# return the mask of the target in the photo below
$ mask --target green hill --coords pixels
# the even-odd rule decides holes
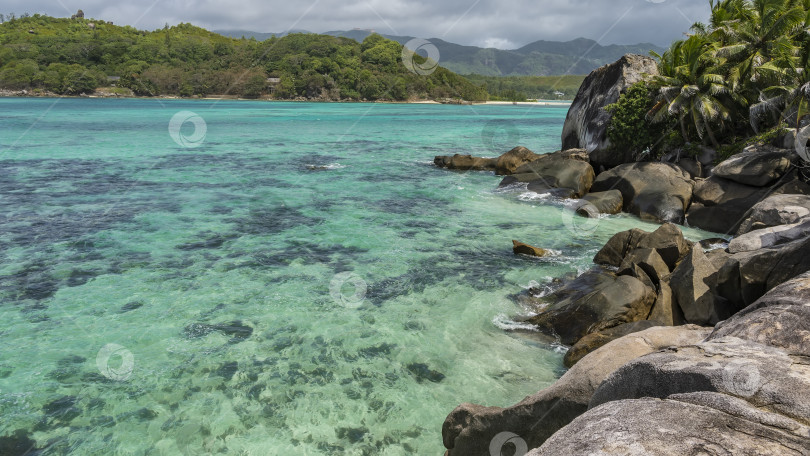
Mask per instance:
[[[487,76],[518,76],[585,75],[599,67],[615,61],[627,53],[648,55],[651,50],[659,53],[663,52],[663,48],[647,42],[633,45],[611,45],[603,46],[590,39],[580,38],[566,42],[548,41],[536,41],[518,49],[506,50],[459,45],[436,38],[428,39],[441,52],[440,65],[456,73],[465,75],[476,74]],[[347,31],[331,31],[324,34],[350,38],[361,41],[370,35],[373,31],[356,29]],[[263,39],[274,35],[270,34],[241,31],[221,31],[220,33],[230,36]],[[409,36],[382,35],[403,45],[415,37]]]
[[[69,19],[35,15],[8,20],[0,24],[0,88],[44,90],[60,94],[81,94],[113,82],[120,88],[127,88],[142,96],[172,95],[191,96],[226,94],[250,98],[269,96],[281,99],[358,100],[395,100],[460,98],[468,100],[485,100],[488,96],[484,89],[442,67],[427,76],[408,71],[401,61],[402,45],[377,35],[370,35],[361,43],[348,38],[309,34],[294,34],[262,41],[226,37],[189,24],[184,24],[153,31],[144,31],[93,19]]]
[[[440,65],[459,74],[477,74],[487,76],[542,76],[565,75],[585,75],[597,68],[615,61],[627,53],[648,55],[651,50],[659,52],[664,49],[652,44],[602,46],[592,40],[582,38],[566,42],[538,41],[514,50],[505,50],[459,45],[435,38],[428,40],[436,46],[440,54]],[[388,37],[403,44],[408,41],[408,37]]]

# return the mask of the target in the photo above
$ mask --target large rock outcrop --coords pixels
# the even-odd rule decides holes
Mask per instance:
[[[776,287],[751,305],[715,327],[708,340],[730,336],[776,347],[789,354],[810,357],[810,273],[805,273],[796,278]]]
[[[688,225],[709,231],[730,234],[737,232],[743,222],[753,211],[753,207],[771,195],[786,194],[810,194],[810,187],[799,178],[795,169],[788,172],[770,186],[758,187],[742,184],[717,176],[697,180],[693,192],[692,204],[688,211],[686,218]]]
[[[684,216],[692,198],[694,183],[687,172],[675,165],[669,163],[655,162],[645,162],[620,165],[598,175],[591,188],[595,192],[606,191],[616,189],[622,193],[625,211],[638,216],[643,220],[658,222],[671,222],[681,224],[684,220]]]
[[[496,175],[509,175],[514,173],[518,168],[539,158],[542,157],[527,148],[520,146],[518,146],[498,157],[495,166]]]
[[[741,235],[733,239],[729,242],[728,251],[733,254],[744,252],[749,252],[765,248],[776,247],[797,240],[804,238],[810,235],[810,219],[801,222],[788,225],[781,225],[755,230]]]
[[[718,283],[719,270],[705,255],[702,248],[693,248],[690,252],[671,274],[669,282],[673,295],[681,310],[687,322],[702,325],[713,325],[729,317],[732,311],[731,307],[726,299],[716,294]]]
[[[666,281],[662,281],[659,285],[658,294],[652,310],[648,318],[648,320],[657,324],[665,326],[676,326],[685,324],[686,322],[683,312],[677,302],[670,286]]]
[[[490,158],[476,157],[469,155],[456,154],[452,156],[436,156],[434,159],[434,164],[439,167],[456,170],[466,171],[466,170],[489,171],[494,171],[497,160],[497,158]]]
[[[595,256],[593,261],[598,264],[616,267],[620,267],[629,253],[638,248],[655,249],[670,270],[674,269],[677,263],[687,255],[691,248],[691,243],[683,237],[681,230],[674,224],[669,223],[663,225],[651,233],[638,229],[633,229],[618,233],[611,238]]]
[[[609,191],[589,193],[582,198],[582,202],[576,211],[580,215],[593,218],[597,214],[616,214],[622,211],[623,205],[623,198],[621,193],[617,190],[609,190]],[[582,210],[578,209],[583,205],[587,205],[588,209]]]
[[[588,334],[623,324],[646,319],[650,312],[656,297],[655,290],[637,278],[630,276],[618,276],[608,271],[597,268],[582,275],[550,295],[540,299],[547,304],[536,316],[529,318],[527,322],[536,326],[543,332],[558,337],[563,344],[571,345]]]
[[[794,236],[785,236],[780,238],[779,242],[771,243],[766,247],[732,254],[727,256],[719,273],[724,276],[737,281],[728,283],[721,294],[732,302],[738,303],[739,307],[744,307],[753,303],[767,292],[801,274],[810,271],[810,237],[805,235],[794,240],[790,240]],[[753,231],[744,236],[757,236],[760,231],[767,231],[771,229]],[[799,232],[806,232],[803,228]]]
[[[577,94],[567,114],[562,133],[562,149],[581,148],[587,150],[591,159],[591,163],[597,171],[604,167],[609,168],[632,161],[633,157],[626,151],[611,150],[607,135],[607,128],[611,115],[602,108],[616,102],[621,94],[630,86],[642,80],[648,75],[657,75],[658,71],[655,59],[638,55],[626,55],[616,62],[599,68],[586,77]]]
[[[693,244],[685,239],[679,227],[668,222],[651,233],[636,229],[616,233],[594,257],[594,263],[614,268],[615,274],[603,269],[593,269],[548,296],[526,300],[530,304],[534,303],[540,310],[537,315],[527,320],[542,331],[558,338],[562,343],[573,346],[569,349],[564,361],[567,366],[573,365],[584,355],[610,341],[630,333],[658,325],[671,326],[687,323],[709,324],[731,314],[727,301],[713,291],[713,287],[732,287],[741,282],[732,269],[725,276],[718,271],[731,257],[727,255],[717,259],[717,266],[703,254],[702,248],[693,248]]]
[[[636,358],[618,369],[602,383],[591,399],[590,408],[613,401],[646,397],[665,398],[673,394],[709,391],[742,398],[765,409],[804,423],[810,423],[810,395],[805,394],[810,388],[810,367],[798,359],[777,348],[734,337],[722,337],[692,345],[677,347]]]
[[[574,197],[580,197],[589,191],[593,182],[595,175],[594,171],[588,161],[588,155],[582,150],[573,149],[541,155],[536,159],[515,169],[513,173],[503,179],[500,185],[502,187],[518,182],[528,182],[530,187],[542,190],[559,189],[571,189]]]
[[[760,411],[742,401],[723,396],[719,398],[704,393],[697,395],[679,395],[663,400],[650,398],[610,402],[589,411],[546,441],[541,447],[529,452],[527,456],[588,455],[611,456],[682,456],[686,455],[807,456],[810,452],[808,427],[798,423],[786,422],[777,415]],[[715,406],[701,405],[707,402]]]
[[[810,397],[806,393],[810,388],[810,367],[807,362],[810,344],[810,272],[786,282],[772,290],[753,304],[716,327],[706,339],[693,344],[677,345],[638,357],[620,367],[607,377],[592,395],[588,411],[547,439],[543,445],[528,454],[535,455],[583,454],[624,455],[736,454],[757,456],[810,455]]]
[[[755,205],[747,217],[742,223],[737,232],[737,236],[742,235],[755,230],[783,225],[793,224],[797,223],[801,220],[810,216],[810,196],[793,194],[783,194],[779,195],[772,195]]]
[[[742,153],[737,154],[715,166],[712,171],[713,175],[733,181],[741,184],[760,187],[770,185],[785,174],[790,167],[792,160],[796,154],[792,149],[781,149],[766,145],[754,145],[744,149]]]
[[[456,154],[452,156],[436,156],[433,163],[438,167],[457,170],[495,171],[496,175],[507,175],[511,174],[519,167],[537,159],[541,156],[522,146],[518,146],[496,158],[490,158],[476,157],[469,155]]]
[[[810,397],[805,393],[810,386],[810,368],[803,362],[776,348],[733,337],[722,337],[693,345],[674,347],[639,357],[619,368],[604,381],[593,395],[588,411],[546,441],[534,454],[674,455],[706,453],[707,448],[723,452],[715,454],[770,455],[810,455]]]
[[[462,404],[449,414],[442,428],[443,441],[449,456],[491,456],[489,449],[494,437],[503,432],[511,432],[526,440],[528,448],[536,448],[555,432],[586,411],[593,393],[612,372],[629,361],[665,347],[694,344],[704,339],[711,330],[689,325],[678,327],[657,327],[634,333],[611,342],[584,357],[553,385],[527,398],[515,405],[507,408],[488,407],[472,404]]]
[[[563,361],[565,366],[569,368],[573,366],[590,353],[612,341],[633,333],[637,333],[660,325],[648,320],[642,320],[636,322],[628,323],[617,326],[601,331],[589,334],[581,339],[567,351]]]

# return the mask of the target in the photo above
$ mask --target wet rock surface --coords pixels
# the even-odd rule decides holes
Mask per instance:
[[[591,189],[595,192],[600,192],[616,189],[622,193],[625,211],[638,216],[642,219],[661,223],[666,222],[683,223],[685,213],[691,202],[694,184],[690,175],[680,168],[669,163],[650,162],[623,164],[598,175]]]

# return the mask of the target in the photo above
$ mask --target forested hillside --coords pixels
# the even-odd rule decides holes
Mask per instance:
[[[484,100],[488,97],[484,89],[441,67],[427,76],[410,72],[401,61],[402,45],[377,35],[371,35],[361,43],[347,38],[309,34],[296,34],[261,41],[225,37],[188,24],[183,24],[154,31],[144,31],[99,20],[79,18],[69,19],[35,15],[28,17],[6,17],[0,28],[0,88],[13,90],[30,89],[72,95],[91,92],[98,87],[113,84],[142,96],[172,95],[191,96],[226,94],[250,98],[269,96],[281,99],[304,98],[326,100],[398,100],[459,98],[467,100]]]
[[[650,43],[642,43],[630,45],[602,45],[590,39],[580,38],[564,42],[542,40],[533,42],[517,49],[508,50],[455,44],[435,37],[428,39],[440,52],[440,65],[461,75],[508,76],[585,75],[603,65],[611,63],[628,53],[648,55],[650,51],[663,52],[663,48]],[[323,34],[351,38],[361,42],[373,31],[355,29],[346,31],[330,31]],[[227,36],[255,38],[261,40],[271,37],[274,33],[259,33],[240,30],[222,30],[217,32]],[[387,38],[404,44],[416,37],[383,34]]]

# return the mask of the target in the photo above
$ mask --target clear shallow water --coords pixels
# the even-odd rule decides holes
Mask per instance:
[[[614,233],[631,227],[654,228],[628,216],[608,217],[592,226],[570,216],[560,201],[538,201],[521,190],[495,191],[499,179],[488,173],[442,171],[431,166],[433,155],[460,153],[495,156],[520,143],[539,153],[556,149],[566,107],[396,105],[73,99],[0,99],[0,432],[4,436],[21,429],[49,454],[123,455],[218,454],[442,454],[441,423],[460,401],[506,406],[550,384],[563,373],[560,351],[533,338],[507,331],[513,317],[527,313],[508,297],[530,284],[586,269],[595,251]],[[536,261],[512,256],[511,238],[554,250],[553,256]],[[171,117],[184,110],[196,113],[205,122],[205,138],[188,122],[170,132]]]

